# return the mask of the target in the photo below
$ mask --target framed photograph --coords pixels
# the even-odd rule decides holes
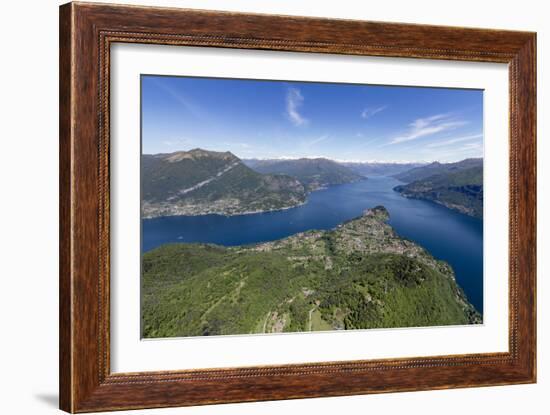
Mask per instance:
[[[527,383],[536,382],[536,107],[536,34],[524,32],[81,3],[70,3],[60,7],[60,408],[70,413]]]

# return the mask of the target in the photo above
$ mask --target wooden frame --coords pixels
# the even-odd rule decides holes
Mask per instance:
[[[70,412],[82,412],[328,396],[536,382],[536,322],[535,318],[536,262],[536,37],[533,33],[386,23],[214,12],[176,9],[72,3],[60,7],[60,408]],[[110,373],[109,312],[109,70],[110,45],[115,42],[223,47],[235,48],[509,63],[510,94],[510,192],[509,352],[399,359],[297,364],[278,366],[115,374]]]

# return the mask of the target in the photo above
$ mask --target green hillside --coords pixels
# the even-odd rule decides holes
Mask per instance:
[[[465,214],[483,219],[483,164],[470,167],[466,167],[470,163],[464,163],[457,169],[447,169],[442,172],[417,180],[405,185],[397,186],[393,189],[399,192],[404,196],[407,197],[429,200]]]
[[[142,209],[144,217],[179,215],[197,215],[214,213],[228,215],[288,208],[304,203],[306,196],[306,191],[303,185],[296,179],[287,175],[265,175],[254,171],[243,164],[240,159],[229,152],[217,152],[195,149],[187,152],[183,151],[169,154],[143,155],[141,170],[142,196]]]
[[[303,158],[292,160],[247,160],[246,163],[257,172],[265,174],[283,174],[295,177],[307,187],[308,191],[313,191],[326,186],[355,182],[366,178],[360,174],[339,163],[323,158]]]
[[[387,223],[388,214],[385,208],[378,207],[367,211],[360,217],[342,224],[330,231],[310,231],[272,242],[230,248],[205,244],[168,244],[144,254],[142,282],[142,335],[147,338],[164,337],[356,329],[467,324],[480,323],[481,318],[456,284],[452,270],[446,263],[436,260],[420,246],[398,237]]]

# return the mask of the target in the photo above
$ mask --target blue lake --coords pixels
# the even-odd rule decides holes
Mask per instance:
[[[449,263],[455,271],[457,281],[465,292],[470,302],[482,313],[483,309],[483,222],[427,201],[408,199],[393,191],[393,187],[402,183],[395,179],[387,177],[371,177],[361,182],[330,187],[310,194],[307,203],[298,207],[281,211],[228,217],[217,215],[166,217],[142,220],[142,250],[145,252],[168,242],[200,242],[232,246],[279,239],[300,232],[313,229],[331,229],[343,221],[359,216],[364,209],[380,205],[385,206],[390,214],[389,222],[400,236],[414,241],[425,248],[435,257]]]

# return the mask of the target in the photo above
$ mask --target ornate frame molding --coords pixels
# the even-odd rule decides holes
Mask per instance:
[[[352,21],[198,11],[193,10],[71,3],[60,8],[60,408],[70,412],[79,412],[324,396],[535,382],[536,370],[535,298],[536,104],[536,37],[533,33]],[[510,67],[510,294],[509,352],[415,358],[315,363],[272,366],[137,373],[111,373],[109,323],[110,280],[109,92],[110,45],[117,42],[273,50],[508,63]]]

